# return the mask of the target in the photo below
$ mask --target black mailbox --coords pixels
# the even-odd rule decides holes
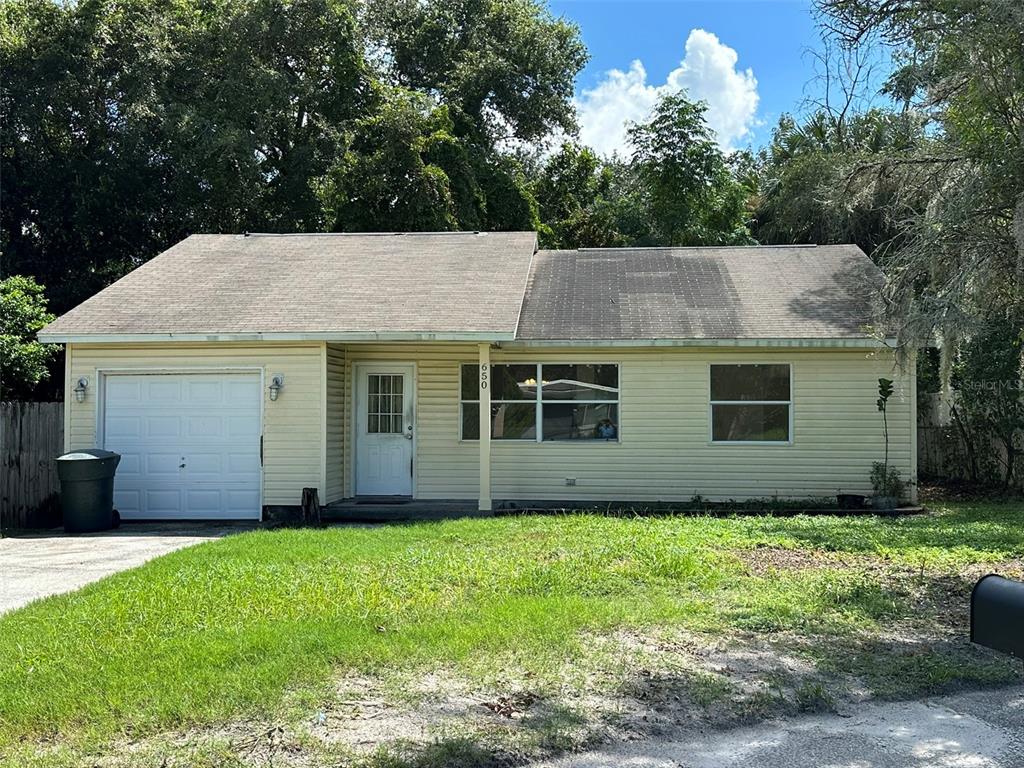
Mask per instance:
[[[972,642],[1024,659],[1024,583],[1011,580],[991,573],[981,578],[973,588],[971,598],[970,638]]]

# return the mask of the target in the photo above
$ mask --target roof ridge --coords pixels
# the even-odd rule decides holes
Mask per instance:
[[[833,244],[801,243],[799,244],[765,244],[743,245],[714,245],[692,246],[635,246],[601,247],[578,247],[574,249],[550,249],[554,250],[573,250],[581,252],[603,251],[660,251],[683,250],[721,250],[725,249],[746,250],[782,249],[827,247],[837,245],[854,245],[851,243]]]
[[[450,235],[471,236],[484,236],[492,234],[519,234],[519,232],[506,232],[495,233],[484,231],[432,231],[430,232],[299,232],[279,233],[257,232],[227,233],[203,233],[223,236],[246,237],[391,237],[446,236]],[[530,232],[524,229],[523,233]]]

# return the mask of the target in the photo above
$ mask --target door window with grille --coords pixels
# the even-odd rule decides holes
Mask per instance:
[[[397,434],[403,432],[404,411],[403,374],[368,374],[367,405],[367,432],[371,434]]]

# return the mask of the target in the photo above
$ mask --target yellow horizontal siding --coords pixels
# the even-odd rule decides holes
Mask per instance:
[[[831,495],[837,491],[869,493],[868,470],[883,454],[881,420],[875,406],[877,378],[882,375],[896,379],[897,391],[890,405],[890,459],[908,478],[913,473],[912,377],[894,371],[891,355],[852,350],[760,351],[697,349],[602,349],[493,350],[492,362],[609,362],[621,365],[620,443],[578,443],[492,442],[492,478],[494,499],[679,501],[698,494],[713,499]],[[352,368],[360,360],[416,363],[416,429],[415,494],[422,499],[476,499],[478,491],[478,443],[459,441],[459,365],[476,362],[477,350],[473,344],[352,344],[348,345],[292,344],[223,344],[73,345],[69,355],[70,381],[85,374],[93,384],[85,404],[68,399],[68,447],[90,447],[96,443],[96,370],[114,368],[200,369],[237,366],[261,368],[267,378],[276,372],[285,375],[285,390],[273,404],[264,394],[264,504],[299,504],[302,486],[317,486],[325,503],[352,494]],[[708,443],[708,365],[713,362],[790,362],[793,366],[794,445],[777,446],[722,446]],[[576,486],[565,486],[567,477],[576,478]]]
[[[416,453],[414,464],[414,492],[418,498],[431,499],[477,498],[478,488],[477,444],[459,444],[458,412],[459,366],[461,362],[474,360],[477,353],[474,345],[444,344],[416,345],[388,344],[353,344],[346,347],[345,398],[345,414],[351,414],[353,406],[353,367],[355,363],[381,361],[414,363],[416,367],[416,407],[415,411]],[[353,494],[353,436],[350,417],[349,426],[345,431],[346,497]]]
[[[889,406],[890,460],[908,479],[913,473],[911,376],[895,370],[892,355],[854,350],[757,351],[701,349],[544,349],[539,351],[494,349],[491,362],[604,362],[620,364],[620,443],[578,443],[492,442],[492,494],[495,499],[680,501],[698,495],[714,499],[827,496],[838,492],[869,493],[869,466],[884,453],[881,418],[875,404],[878,377],[895,378],[896,392]],[[415,489],[418,498],[476,498],[478,491],[478,444],[459,441],[459,364],[476,361],[476,347],[464,344],[408,345],[348,345],[346,358],[345,414],[352,408],[351,371],[354,361],[416,362],[417,382]],[[793,364],[793,445],[711,445],[708,434],[709,367],[712,362],[785,362]],[[351,430],[346,429],[346,495],[351,495]],[[566,486],[566,478],[575,478],[576,486]]]
[[[317,487],[322,499],[326,489],[321,489],[325,416],[322,410],[322,344],[183,344],[93,345],[77,343],[70,347],[68,365],[72,382],[84,374],[90,378],[89,395],[83,404],[68,398],[67,443],[70,449],[93,447],[97,442],[98,371],[113,369],[151,370],[156,369],[201,371],[232,367],[259,368],[268,384],[272,374],[282,374],[286,383],[278,400],[271,402],[264,388],[264,452],[263,505],[299,505],[302,487]]]
[[[340,499],[344,496],[345,467],[344,456],[344,436],[347,421],[345,407],[345,350],[341,345],[328,344],[326,351],[326,385],[327,389],[326,404],[326,486],[323,502],[328,503]]]

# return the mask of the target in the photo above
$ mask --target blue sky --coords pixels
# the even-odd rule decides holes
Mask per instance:
[[[592,59],[577,80],[577,99],[583,140],[602,151],[623,150],[623,121],[643,118],[660,91],[682,87],[711,104],[708,119],[724,147],[760,146],[770,138],[771,129],[782,112],[799,112],[814,72],[806,50],[820,46],[811,4],[802,0],[640,0],[550,0],[551,12],[577,22]]]

